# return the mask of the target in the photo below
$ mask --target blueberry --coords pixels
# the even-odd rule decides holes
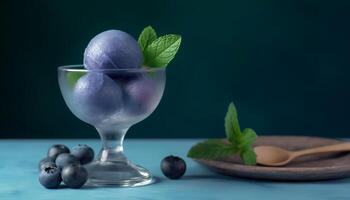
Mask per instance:
[[[47,165],[49,166],[45,166],[40,172],[39,177],[39,181],[41,184],[42,185],[47,188],[50,189],[58,188],[62,180],[61,178],[61,174],[59,168],[55,165]]]
[[[161,169],[164,175],[169,178],[172,179],[178,179],[183,176],[186,170],[186,165],[185,161],[181,158],[176,156],[172,156],[172,155],[164,158],[161,162]]]
[[[83,167],[79,165],[71,165],[64,167],[61,174],[64,184],[71,188],[79,188],[83,186],[86,183],[88,176],[87,170]]]
[[[75,106],[74,106],[77,111],[79,118],[86,122],[91,124],[95,124],[100,122],[105,119],[109,116],[116,113],[121,109],[122,105],[122,93],[121,89],[118,84],[111,79],[107,76],[102,73],[93,72],[89,72],[89,73],[81,77],[78,81],[74,89],[73,97]]]
[[[86,164],[92,161],[94,157],[94,152],[92,148],[86,145],[82,145],[80,144],[77,146],[72,148],[71,154],[75,156],[79,160],[82,165]]]
[[[64,153],[62,154],[61,154],[57,157],[55,162],[58,168],[61,169],[65,167],[66,166],[74,164],[80,164],[79,160],[74,156],[68,153]]]
[[[159,101],[160,100],[157,94],[157,90],[158,88],[156,83],[157,82],[148,77],[149,76],[144,75],[130,82],[125,86],[125,90],[127,98],[129,98],[125,101],[129,103],[128,108],[133,114],[144,114],[151,111],[155,108]]]
[[[48,151],[47,156],[51,158],[56,159],[59,154],[64,153],[69,153],[70,151],[68,147],[62,144],[56,144],[52,146],[51,146],[49,150]]]
[[[109,30],[101,33],[95,36],[89,43],[85,50],[84,55],[84,64],[85,68],[92,70],[93,69],[123,69],[138,68],[141,66],[142,58],[142,53],[139,46],[137,42],[132,36],[125,32],[118,30]]]
[[[42,161],[41,159],[38,166],[39,170],[42,170],[45,164],[46,165],[55,164],[55,159],[54,159],[50,157],[45,157],[47,158],[43,158]]]

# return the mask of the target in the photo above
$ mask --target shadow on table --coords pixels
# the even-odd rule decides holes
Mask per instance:
[[[82,190],[80,189],[87,190],[92,189],[107,188],[122,188],[124,187],[112,186],[114,185],[108,186],[104,185],[102,186],[86,185],[79,189]],[[152,181],[151,185],[160,183],[161,181],[162,180],[158,177],[153,177],[153,183]],[[68,189],[68,187],[64,185],[59,185],[61,186],[57,189]],[[136,188],[139,187],[145,187],[143,186],[136,186]],[[149,185],[144,185],[147,186]]]
[[[195,180],[208,179],[212,179],[227,180],[232,179],[232,177],[219,175],[215,175],[209,174],[211,175],[205,174],[207,175],[186,175],[180,179],[185,180]]]
[[[256,179],[251,179],[235,177],[227,176],[219,174],[199,174],[197,175],[186,175],[181,178],[180,179],[184,181],[201,180],[210,180],[214,182],[229,181],[236,182],[234,183],[251,184],[258,185],[262,187],[267,187],[267,188],[272,186],[275,184],[340,184],[349,184],[350,182],[350,178],[340,179],[331,180],[319,181],[280,181]],[[89,186],[87,185],[79,189],[87,190],[103,188],[118,188],[120,187],[110,186]],[[154,182],[151,184],[158,184],[168,179],[166,178],[154,177]],[[66,185],[62,185],[57,189],[69,189]]]
[[[55,189],[60,190],[65,190],[63,189],[72,190],[70,189],[75,190],[84,190],[97,189],[102,187],[88,186],[84,186],[80,188],[76,189],[69,188],[69,187],[65,185],[61,185],[57,188]]]
[[[338,179],[327,180],[319,181],[278,181],[274,180],[254,179],[244,178],[229,176],[218,174],[202,174],[204,175],[198,174],[200,175],[186,175],[180,179],[185,180],[201,180],[205,179],[209,180],[209,179],[217,181],[219,180],[226,181],[238,182],[250,184],[259,184],[263,185],[264,183],[271,184],[275,184],[273,183],[280,184],[349,184],[350,182],[350,178]]]
[[[230,179],[233,181],[245,183],[260,184],[265,184],[263,183],[270,184],[349,184],[350,182],[350,178],[336,179],[327,180],[313,181],[312,180],[308,181],[287,181],[273,180],[257,179],[243,178],[239,177],[227,176],[221,175],[220,178],[224,177],[228,177],[225,179]]]

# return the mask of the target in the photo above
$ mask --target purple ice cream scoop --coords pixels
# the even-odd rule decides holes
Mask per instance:
[[[138,43],[132,36],[125,32],[118,30],[109,30],[101,33],[95,36],[89,43],[85,50],[84,55],[84,64],[85,68],[90,70],[107,69],[133,69],[141,67],[143,56],[142,58],[142,53]]]
[[[129,105],[129,111],[134,114],[139,114],[147,112],[154,109],[158,102],[156,93],[158,88],[155,81],[150,78],[146,75],[143,75],[134,80],[131,81],[125,86],[125,90]]]
[[[102,73],[93,72],[89,72],[78,80],[73,92],[75,104],[80,117],[84,121],[90,123],[98,123],[102,120],[107,118],[112,115],[118,112],[122,107],[123,102],[122,99],[122,91],[118,84],[107,76]]]

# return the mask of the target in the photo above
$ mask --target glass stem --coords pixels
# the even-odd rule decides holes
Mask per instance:
[[[124,137],[126,133],[129,128],[123,128],[117,127],[107,128],[103,127],[105,128],[96,128],[101,138],[102,142],[102,148],[99,154],[98,159],[99,161],[104,162],[124,162],[127,160],[123,152],[123,143]]]

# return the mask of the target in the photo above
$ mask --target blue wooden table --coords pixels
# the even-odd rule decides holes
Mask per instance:
[[[138,140],[126,139],[125,146],[126,153],[131,160],[149,169],[155,176],[159,178],[159,182],[155,184],[143,187],[129,188],[95,188],[71,189],[65,188],[54,190],[48,190],[44,188],[37,181],[38,171],[37,165],[40,158],[44,157],[48,148],[53,144],[58,143],[66,144],[70,147],[80,143],[90,145],[98,152],[101,143],[97,140],[0,140],[0,200],[42,200],[53,199],[68,200],[72,199],[87,200],[131,199],[152,200],[158,200],[162,199],[171,200],[192,200],[199,199],[203,200],[226,199],[249,200],[253,199],[266,200],[350,200],[350,179],[346,179],[323,182],[314,182],[298,183],[278,182],[256,181],[223,176],[213,173],[202,167],[185,156],[187,151],[197,140],[177,140],[179,139],[165,140],[156,139],[148,140]],[[186,174],[181,180],[170,180],[164,177],[160,170],[160,162],[162,158],[171,154],[181,156],[186,160],[188,167]]]

